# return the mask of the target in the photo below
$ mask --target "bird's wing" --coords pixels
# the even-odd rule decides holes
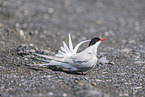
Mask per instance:
[[[92,48],[93,47],[89,47],[87,48],[81,52],[78,53],[73,55],[66,59],[65,57],[65,61],[67,61],[73,66],[77,68],[90,67],[92,63],[93,65],[94,61],[95,63],[97,59],[96,60],[96,56],[95,58],[92,52],[91,54]]]
[[[78,48],[84,43],[89,41],[91,40],[87,40],[83,41],[76,45],[76,46],[73,50],[73,46],[70,33],[69,34],[69,48],[63,40],[63,46],[61,46],[60,50],[58,52],[55,56],[60,57],[64,57],[62,58],[66,57],[69,57],[77,53]]]
[[[83,41],[77,44],[73,51],[74,51],[74,54],[76,54],[79,47],[84,43],[89,41],[91,40],[86,40],[84,41]]]
[[[69,57],[65,58],[64,59],[65,62],[67,62],[72,65],[78,64],[82,64],[87,61],[88,61],[89,56],[83,55],[83,57],[81,53],[76,53],[78,54],[75,54]],[[87,57],[84,57],[85,56]]]
[[[89,67],[90,64],[87,64],[91,58],[91,57],[86,58],[80,57],[75,57],[71,58],[71,61],[69,61],[69,65],[70,63],[73,67],[77,68],[81,68],[82,69],[86,67]]]

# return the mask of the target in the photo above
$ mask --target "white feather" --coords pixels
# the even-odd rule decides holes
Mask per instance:
[[[43,55],[35,53],[33,54],[39,57],[46,58],[52,60],[63,61],[63,59],[61,58],[59,58],[51,56]]]
[[[73,46],[71,36],[69,32],[69,48],[63,40],[63,46],[61,46],[61,50],[60,50],[57,52],[59,53],[54,56],[61,57],[69,57],[77,53],[78,48],[84,43],[89,41],[91,40],[87,40],[83,41],[76,45],[76,46],[73,50]]]
[[[58,54],[62,55],[66,54],[60,50],[59,49]]]
[[[91,40],[86,40],[84,41],[83,41],[76,45],[76,47],[75,47],[73,52],[75,53],[73,54],[76,54],[78,49],[80,46],[81,45],[86,42],[87,42]]]
[[[69,48],[72,53],[73,51],[73,46],[70,33],[69,34]]]
[[[61,51],[64,51],[62,52],[66,53],[66,51],[63,46],[60,47]]]
[[[70,51],[68,48],[68,47],[64,41],[63,42],[64,49],[66,53],[69,53]]]

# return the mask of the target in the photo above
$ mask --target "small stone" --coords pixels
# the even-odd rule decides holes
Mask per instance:
[[[24,36],[24,31],[22,30],[19,31],[20,35],[20,36]]]
[[[26,23],[22,25],[23,28],[27,28],[27,24]]]
[[[54,12],[54,8],[49,8],[48,11],[49,13],[53,13]]]
[[[96,86],[96,83],[94,82],[90,83],[94,86]]]
[[[91,97],[103,97],[103,93],[101,91],[98,90],[95,90],[93,89],[93,90],[90,90],[88,92],[89,95],[91,95]],[[90,97],[90,96],[89,97]]]
[[[138,26],[139,26],[139,22],[137,21],[135,21],[135,25]]]
[[[33,47],[35,45],[33,44],[29,44],[29,46]]]
[[[97,82],[101,82],[103,80],[97,79],[96,80]]]
[[[40,34],[40,38],[45,38],[45,35],[44,34]]]
[[[100,21],[99,19],[96,23],[99,25],[103,24],[102,23],[101,19]]]
[[[105,63],[109,63],[109,59],[108,61],[105,57],[103,57],[100,59],[99,60],[102,64]]]
[[[125,48],[121,50],[121,52],[125,52],[128,53],[132,50],[128,48]]]
[[[37,30],[36,29],[34,33],[37,34],[40,32]]]
[[[135,89],[141,89],[143,87],[141,86],[139,87],[135,87]]]
[[[109,31],[110,35],[115,36],[116,36],[114,32],[111,30]]]
[[[28,61],[28,58],[23,59],[26,61]]]
[[[49,92],[49,95],[53,95],[53,92]]]
[[[48,75],[46,76],[43,77],[49,78],[53,76],[50,75]]]
[[[16,27],[20,27],[20,24],[18,23],[15,24]]]
[[[44,14],[43,16],[45,19],[49,19],[49,15],[48,14]]]
[[[122,42],[124,45],[127,41],[128,40],[122,40]]]
[[[128,93],[124,93],[124,96],[129,96],[129,94]]]
[[[29,35],[33,35],[34,33],[35,32],[31,31],[30,30]]]
[[[108,36],[109,36],[109,32],[105,32],[105,35]]]
[[[4,24],[0,23],[0,27],[3,27],[3,25]],[[1,33],[1,32],[0,31],[0,33]]]
[[[119,87],[121,85],[119,84],[114,84],[115,87]]]
[[[112,40],[112,43],[116,43],[116,41],[114,40]]]
[[[6,88],[3,86],[1,86],[1,89]]]
[[[40,93],[37,95],[41,96],[44,94]]]
[[[5,6],[9,5],[8,4],[8,2],[7,1],[3,1],[2,5]]]
[[[133,63],[137,64],[141,64],[145,63],[144,61],[136,61]]]
[[[63,97],[66,97],[68,95],[65,93],[63,93]]]
[[[135,40],[129,40],[129,42],[130,44],[135,43]]]

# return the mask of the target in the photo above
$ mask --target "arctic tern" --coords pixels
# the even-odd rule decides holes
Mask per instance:
[[[44,55],[36,53],[34,53],[34,55],[42,58],[44,58],[47,60],[43,60],[44,64],[35,64],[32,66],[60,66],[65,68],[69,70],[70,71],[77,72],[81,72],[83,75],[83,72],[89,70],[94,67],[97,63],[98,58],[97,57],[97,51],[98,47],[102,41],[106,40],[105,39],[101,39],[97,37],[92,38],[91,40],[86,40],[81,42],[77,44],[75,48],[73,48],[72,39],[71,41],[71,36],[69,33],[69,45],[68,47],[64,41],[63,42],[63,46],[60,47],[60,51],[59,49],[58,52],[55,56]],[[89,41],[89,43],[88,47],[84,50],[78,53],[77,54],[78,49],[83,43],[87,42]]]

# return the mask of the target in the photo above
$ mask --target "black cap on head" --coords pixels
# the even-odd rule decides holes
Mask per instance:
[[[100,38],[96,37],[95,37],[93,38],[92,38],[88,46],[88,47],[95,44],[96,42],[100,41]]]

